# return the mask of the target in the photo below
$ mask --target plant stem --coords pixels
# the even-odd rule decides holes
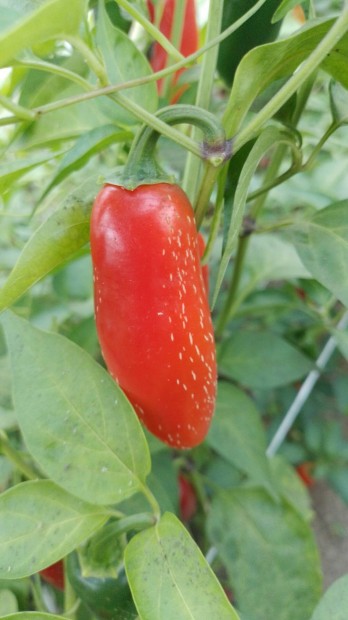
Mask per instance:
[[[216,325],[215,333],[216,339],[220,338],[227,323],[230,317],[231,309],[234,300],[238,289],[243,270],[244,261],[248,247],[250,237],[244,236],[239,239],[234,264],[233,273],[226,300]]]
[[[31,110],[15,103],[11,100],[4,96],[0,95],[0,106],[2,106],[17,116],[19,120],[29,121],[33,121],[35,118],[35,113]]]
[[[26,462],[18,451],[12,447],[9,441],[5,432],[0,430],[0,452],[6,456],[16,467],[24,476],[27,480],[36,480],[40,477],[31,466]]]
[[[205,53],[202,64],[198,86],[196,101],[196,105],[205,109],[209,109],[215,73],[218,50],[218,45]],[[195,201],[201,170],[201,161],[189,153],[187,157],[183,182],[183,188],[186,192],[191,202]],[[216,38],[220,32],[223,6],[223,0],[210,0],[209,12],[207,26],[206,43],[208,43]],[[194,140],[198,139],[198,133],[195,128],[192,133]],[[199,205],[197,205],[198,211],[200,211]]]
[[[201,185],[197,199],[195,207],[195,215],[196,223],[198,228],[200,227],[204,218],[205,212],[208,205],[211,194],[218,174],[218,170],[211,165],[205,164],[205,168],[203,172],[204,176],[204,179]]]
[[[152,509],[154,517],[156,521],[156,522],[160,520],[161,514],[161,510],[159,505],[155,497],[146,484],[142,485],[142,486],[140,490],[144,495],[149,503]]]
[[[74,48],[78,50],[83,57],[85,61],[88,66],[93,72],[96,75],[101,86],[105,86],[109,85],[108,77],[104,66],[90,48],[81,38],[69,35],[66,35],[65,38]]]
[[[41,71],[45,71],[59,76],[63,78],[73,82],[81,86],[87,91],[95,91],[94,87],[86,80],[78,74],[65,68],[61,66],[50,63],[45,61],[33,59],[34,60],[20,59],[22,60],[15,61],[12,66],[15,67],[24,67],[29,69],[33,69]]]

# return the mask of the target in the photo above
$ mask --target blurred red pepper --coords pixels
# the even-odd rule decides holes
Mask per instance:
[[[57,588],[57,589],[64,590],[64,570],[63,561],[59,559],[59,561],[44,569],[39,572],[44,581]]]
[[[184,19],[181,40],[179,47],[179,51],[186,57],[198,50],[199,42],[199,37],[196,16],[195,0],[186,0]],[[170,40],[172,32],[176,5],[176,0],[164,0],[163,7],[163,11],[159,26],[160,31]],[[155,41],[150,54],[150,63],[154,72],[160,71],[166,67],[168,54],[160,44]],[[180,97],[187,88],[185,84],[177,88],[171,98],[171,103],[177,102]],[[148,8],[151,21],[155,23],[155,9],[152,2],[148,0]],[[172,89],[174,89],[180,74],[186,69],[181,69],[175,73],[172,79]],[[162,79],[157,82],[159,94],[162,94],[163,81]]]
[[[179,499],[180,517],[182,521],[187,522],[193,517],[197,510],[197,502],[196,493],[194,488],[187,478],[186,478],[180,473],[178,477],[179,491]]]
[[[310,487],[314,485],[315,481],[313,477],[312,476],[313,464],[309,462],[305,462],[296,466],[296,469],[297,473],[301,479],[305,486]]]

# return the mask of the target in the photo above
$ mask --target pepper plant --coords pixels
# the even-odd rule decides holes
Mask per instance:
[[[50,0],[0,1],[0,188],[1,192],[0,267],[0,617],[5,620],[195,620],[340,620],[347,610],[347,574],[324,592],[320,558],[312,527],[313,511],[306,485],[322,478],[348,502],[348,445],[343,431],[347,413],[348,304],[347,243],[348,4],[342,1],[211,0],[207,3],[185,0]]]

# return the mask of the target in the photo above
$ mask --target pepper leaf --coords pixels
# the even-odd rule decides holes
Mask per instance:
[[[346,620],[348,604],[348,575],[344,575],[333,583],[325,593],[322,599],[316,608],[310,620]]]
[[[348,199],[327,206],[307,220],[301,221],[300,225],[292,229],[292,240],[303,263],[310,273],[324,286],[330,291],[344,304],[348,307],[348,287],[347,274],[348,252]]]
[[[238,602],[238,607],[243,617],[255,620],[268,620],[273,617],[279,620],[307,620],[319,599],[321,591],[321,574],[319,556],[312,531],[309,524],[287,503],[273,502],[264,491],[248,488],[240,488],[235,490],[221,491],[214,497],[207,520],[207,532],[212,544],[215,545],[230,577],[230,584]]]
[[[218,394],[216,410],[206,442],[219,454],[241,471],[249,475],[253,482],[262,484],[273,496],[275,495],[272,475],[266,455],[266,439],[260,416],[255,406],[249,397],[239,389],[221,380],[218,386]]]
[[[82,502],[63,490],[49,480],[36,480],[19,484],[0,495],[0,579],[14,579],[28,576],[48,566],[62,558],[74,549],[90,535],[105,523],[108,518],[106,511],[92,504]]]
[[[135,603],[141,620],[189,620],[211,620],[215,618],[222,620],[238,620],[238,616],[229,602],[222,588],[201,552],[181,522],[172,513],[165,513],[157,525],[134,536],[126,548],[125,555],[126,570]]]
[[[8,310],[2,318],[12,361],[14,403],[19,425],[28,448],[44,472],[67,491],[84,500],[99,504],[112,504],[123,500],[140,490],[150,469],[150,459],[147,444],[138,419],[124,394],[104,369],[99,366],[89,355],[73,343],[59,335],[43,332],[34,327]]]
[[[33,285],[76,253],[89,239],[89,224],[92,202],[97,186],[95,180],[84,185],[79,192],[71,196],[66,200],[61,208],[51,214],[34,233],[23,249],[17,262],[0,292],[0,311],[10,306]],[[80,199],[80,194],[84,194],[84,198]]]
[[[69,0],[51,0],[40,4],[38,8],[22,17],[22,8],[21,11],[21,19],[12,24],[6,29],[1,31],[0,38],[0,66],[6,66],[6,63],[13,58],[20,52],[25,49],[58,36],[62,36],[66,33],[73,33],[77,31],[81,20],[85,12],[86,0],[75,0],[72,2]]]

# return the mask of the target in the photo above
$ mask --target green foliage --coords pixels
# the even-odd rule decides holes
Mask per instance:
[[[109,375],[82,350],[60,336],[39,331],[14,315],[6,314],[3,319],[11,356],[13,372],[13,392],[18,421],[26,443],[43,471],[66,490],[85,500],[91,497],[96,504],[109,504],[121,501],[139,490],[150,469],[149,454],[139,423],[123,393],[116,386]]]
[[[208,32],[210,48],[200,50],[206,65],[191,56],[176,85],[184,90],[180,101],[199,107],[207,100],[229,143],[202,145],[200,132],[162,122],[158,110],[174,103],[159,93],[149,60],[153,34],[146,21],[141,29],[127,9],[148,16],[147,2],[118,0],[0,0],[0,197],[0,515],[0,617],[4,620],[179,620],[239,620],[345,620],[347,613],[347,575],[343,576],[322,595],[321,565],[312,529],[313,505],[295,468],[305,462],[311,481],[321,477],[348,504],[348,446],[345,431],[348,409],[347,369],[348,351],[347,226],[348,12],[342,1],[318,0],[303,5],[307,22],[299,23],[293,12],[294,0],[261,4],[255,15],[231,35],[238,49],[232,60],[215,39],[219,32],[217,15],[232,8],[232,1],[212,0]],[[95,327],[92,266],[89,249],[90,215],[95,196],[103,182],[116,182],[144,124],[162,135],[157,144],[158,164],[190,194],[207,246],[204,263],[208,266],[211,308],[217,343],[219,378],[216,411],[206,440],[193,450],[171,450],[143,429],[127,397],[105,369]],[[67,583],[64,594],[41,580],[38,571],[62,559]],[[183,518],[181,490],[178,481],[182,473],[192,487],[197,506],[190,520]],[[272,454],[269,443],[301,398],[299,410]],[[215,168],[210,161],[214,148],[232,152],[231,158]],[[164,81],[180,69],[169,55],[164,73]],[[329,337],[332,356],[323,363],[321,353]],[[68,578],[78,559],[79,581]],[[111,595],[117,588],[125,598],[121,605]],[[264,43],[255,39],[255,23]],[[201,28],[201,46],[208,29]],[[237,16],[246,11],[242,2]]]
[[[207,522],[208,535],[217,548],[234,583],[235,593],[241,613],[259,620],[274,615],[281,620],[289,618],[291,614],[299,620],[306,620],[311,612],[320,594],[321,588],[320,562],[314,539],[308,524],[290,507],[278,502],[273,502],[265,492],[255,489],[239,489],[219,492],[214,498]]]

